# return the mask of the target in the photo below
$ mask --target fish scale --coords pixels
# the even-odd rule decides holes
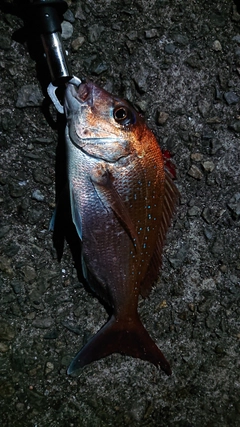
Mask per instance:
[[[68,174],[72,219],[82,243],[82,268],[84,276],[95,293],[107,303],[112,313],[110,319],[100,330],[78,353],[67,370],[70,373],[94,361],[116,352],[146,360],[170,374],[171,370],[169,364],[162,353],[150,337],[140,320],[137,309],[139,294],[147,296],[160,269],[162,248],[167,230],[178,198],[178,192],[170,176],[164,169],[164,161],[161,151],[153,134],[146,125],[142,117],[125,101],[113,96],[93,83],[88,81],[78,87],[69,83],[66,90],[65,109],[67,119],[66,138],[68,157]]]

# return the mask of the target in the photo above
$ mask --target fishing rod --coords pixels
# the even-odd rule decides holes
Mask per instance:
[[[63,20],[63,14],[67,11],[68,7],[67,3],[63,0],[20,0],[16,3],[5,3],[5,11],[19,16],[24,21],[24,26],[18,30],[13,34],[13,38],[17,41],[22,43],[26,42],[28,46],[29,52],[37,64],[46,61],[51,82],[48,85],[47,92],[58,112],[64,113],[63,107],[60,102],[56,94],[57,88],[65,89],[65,85],[68,81],[78,86],[81,82],[78,78],[73,76],[71,70],[66,53],[63,46],[61,34],[61,23]]]

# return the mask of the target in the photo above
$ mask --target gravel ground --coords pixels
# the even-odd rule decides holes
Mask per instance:
[[[240,100],[240,19],[231,0],[199,1],[155,0],[100,0],[70,1],[63,27],[64,44],[75,75],[89,77],[113,93],[128,98],[144,113],[162,148],[170,150],[177,168],[177,185],[181,193],[181,201],[167,239],[163,257],[163,269],[149,299],[139,301],[140,315],[149,332],[171,363],[173,374],[169,377],[148,363],[133,358],[115,355],[87,366],[79,376],[66,376],[66,367],[79,349],[106,321],[107,315],[99,301],[87,293],[78,279],[70,251],[66,244],[61,264],[57,259],[48,227],[55,205],[55,167],[58,136],[45,117],[41,108],[43,97],[34,62],[30,57],[26,46],[11,40],[12,33],[21,27],[21,19],[0,11],[0,144],[1,148],[0,167],[1,200],[0,255],[0,418],[2,426],[75,427],[100,427],[111,426],[238,427],[240,423],[240,251],[239,236],[240,214],[239,164]]]

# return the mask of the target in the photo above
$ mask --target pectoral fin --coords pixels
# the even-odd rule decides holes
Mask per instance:
[[[118,192],[115,188],[113,184],[113,178],[111,174],[108,170],[101,167],[96,170],[92,174],[90,178],[96,192],[101,201],[106,209],[111,209],[115,214],[121,224],[131,239],[136,251],[140,247],[137,232],[133,222],[127,209]]]

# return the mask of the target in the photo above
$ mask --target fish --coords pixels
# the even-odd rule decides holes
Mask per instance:
[[[64,106],[66,118],[66,134],[68,186],[72,220],[81,243],[81,265],[84,278],[96,296],[109,308],[110,318],[76,355],[66,372],[70,374],[87,365],[114,353],[118,353],[147,361],[164,371],[168,375],[172,374],[170,365],[143,325],[138,313],[138,302],[140,294],[144,299],[149,295],[152,287],[158,277],[161,264],[163,244],[179,197],[179,193],[165,165],[165,161],[158,143],[152,131],[148,128],[142,115],[127,101],[114,96],[92,81],[85,81],[78,85],[67,83]]]

